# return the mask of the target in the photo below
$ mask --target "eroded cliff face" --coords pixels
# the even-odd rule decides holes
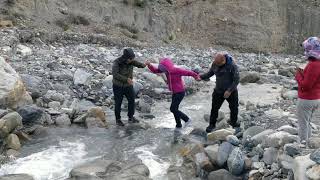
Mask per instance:
[[[205,0],[152,0],[148,1],[138,0],[50,0],[0,0],[0,10],[4,19],[9,18],[14,19],[16,24],[28,27],[53,31],[75,31],[101,33],[110,36],[127,38],[133,41],[147,42],[151,45],[158,45],[164,43],[174,43],[186,46],[198,46],[203,47],[220,45],[249,52],[277,52],[300,53],[300,42],[309,36],[320,36],[320,2],[316,0]]]

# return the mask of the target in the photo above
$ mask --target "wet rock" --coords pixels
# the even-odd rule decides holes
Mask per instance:
[[[15,133],[18,137],[20,141],[30,141],[31,139],[31,137],[27,134],[21,131],[17,131],[19,132],[15,132]]]
[[[300,154],[301,152],[301,150],[298,144],[293,144],[289,143],[291,144],[287,144],[284,146],[284,150],[288,155],[293,157]]]
[[[114,180],[122,180],[120,179],[127,180],[133,179],[146,180],[150,180],[148,177],[150,173],[148,169],[145,165],[141,163],[121,162],[114,161],[110,160],[98,159],[91,162],[86,163],[77,167],[73,168],[70,173],[70,177],[75,179],[94,178],[101,177],[99,178]]]
[[[196,163],[199,167],[207,172],[210,172],[214,170],[214,167],[210,161],[207,155],[203,152],[201,153],[197,153],[195,156],[195,161]]]
[[[306,170],[310,167],[316,164],[315,162],[310,159],[310,155],[306,155],[304,156],[299,156],[294,159],[293,168],[294,176],[295,180],[308,180],[307,176],[306,175]]]
[[[246,170],[250,170],[252,166],[253,162],[250,158],[246,157],[244,159],[244,169]]]
[[[182,166],[170,166],[167,171],[168,180],[188,179],[191,177],[196,177],[196,170],[195,172],[196,167],[195,167],[191,164],[189,164],[183,163]]]
[[[0,176],[0,180],[33,180],[35,179],[31,176],[27,174],[10,174],[8,175]]]
[[[206,147],[205,150],[205,151],[207,154],[209,158],[213,165],[217,165],[217,160],[218,162],[217,157],[218,159],[219,145],[217,144],[213,145],[211,145]]]
[[[23,56],[29,56],[33,54],[32,49],[28,47],[21,44],[17,45],[17,52],[16,50],[17,54],[21,54]]]
[[[18,74],[1,56],[0,59],[0,75],[1,79],[0,84],[0,108],[11,108],[16,109],[18,106],[26,104],[31,104],[32,102],[31,96],[26,92],[25,87],[23,83]]]
[[[229,135],[233,135],[234,132],[232,130],[226,129],[220,129],[222,130],[217,130],[213,132],[208,134],[208,140],[210,141],[214,141],[221,140],[225,141],[227,136]]]
[[[16,150],[12,149],[8,149],[6,152],[6,155],[10,157],[18,157],[20,154],[20,152]]]
[[[229,171],[233,174],[235,175],[239,175],[243,172],[244,168],[244,160],[242,152],[240,149],[241,148],[235,147],[229,156],[227,162]]]
[[[289,125],[286,125],[282,126],[276,130],[281,131],[287,132],[293,135],[298,135],[298,131],[297,128],[295,128]]]
[[[317,149],[320,148],[320,138],[318,137],[312,137],[310,138],[309,138],[308,142],[308,146],[313,149]]]
[[[6,140],[6,146],[8,149],[19,150],[20,150],[21,146],[18,136],[14,134],[10,134],[6,139],[5,142]]]
[[[99,119],[92,117],[87,117],[85,120],[85,125],[87,128],[91,128],[98,127],[102,128],[106,127],[106,124],[102,121]]]
[[[282,172],[287,174],[289,170],[291,170],[293,166],[293,161],[294,161],[292,157],[286,154],[282,154],[278,156],[278,163],[279,161],[282,168]]]
[[[0,136],[1,138],[5,138],[11,132],[16,128],[19,126],[22,126],[22,119],[21,117],[18,113],[14,112],[13,112],[6,115],[0,119]]]
[[[22,119],[22,123],[25,125],[43,124],[49,124],[49,125],[53,123],[52,119],[51,121],[51,116],[44,111],[43,109],[33,105],[26,105],[28,106],[23,106],[18,109],[17,112],[21,115]]]
[[[139,100],[138,108],[141,112],[142,113],[150,113],[151,111],[151,105],[147,103],[147,102],[142,99]]]
[[[239,139],[235,136],[234,135],[230,135],[226,137],[227,142],[228,142],[235,146],[238,146],[240,143]]]
[[[269,135],[262,141],[263,146],[268,147],[273,147],[278,148],[284,146],[286,144],[291,143],[298,142],[299,139],[298,136],[292,135],[286,132],[281,131]]]
[[[77,85],[85,85],[89,83],[90,79],[92,76],[92,74],[88,73],[84,70],[81,69],[77,69],[74,74],[73,81],[74,79],[74,84]]]
[[[219,147],[217,159],[217,164],[219,167],[223,167],[226,163],[231,152],[233,151],[234,147],[233,145],[227,142],[223,142]]]
[[[314,151],[310,154],[310,159],[319,164],[320,164],[320,149],[318,149]]]
[[[264,153],[263,155],[263,159],[262,159],[265,164],[270,165],[275,162],[277,161],[278,155],[278,150],[272,147],[268,148],[267,148]]]
[[[316,165],[311,168],[307,170],[306,174],[309,179],[314,180],[320,180],[320,165]]]
[[[67,127],[71,125],[71,121],[68,115],[67,114],[63,114],[59,116],[58,116],[55,121],[55,124],[60,127]]]
[[[48,135],[48,127],[45,127],[41,125],[36,125],[33,127],[33,131],[31,131],[31,135],[32,134],[36,136],[44,136]]]
[[[259,81],[260,79],[260,77],[258,73],[244,72],[242,73],[240,73],[240,83],[244,84],[249,83],[255,83]]]
[[[0,109],[0,119],[5,116],[5,115],[9,113],[9,111],[7,110]]]
[[[208,179],[209,180],[239,180],[242,178],[239,178],[233,175],[228,171],[224,169],[219,169],[221,170],[214,171],[209,174]]]
[[[100,107],[93,107],[89,109],[87,113],[87,117],[91,117],[96,118],[103,122],[106,122],[106,115],[102,108]]]
[[[252,137],[264,131],[265,129],[260,126],[253,126],[251,127],[250,127],[244,131],[243,135],[243,139],[245,139],[249,136]]]

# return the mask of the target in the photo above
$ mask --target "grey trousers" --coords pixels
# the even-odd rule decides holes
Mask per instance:
[[[299,125],[298,129],[298,133],[301,141],[305,140],[306,142],[311,136],[312,131],[311,122],[312,120],[316,121],[320,121],[319,117],[315,117],[315,113],[320,110],[320,99],[318,100],[310,100],[298,99],[297,108],[298,125]]]

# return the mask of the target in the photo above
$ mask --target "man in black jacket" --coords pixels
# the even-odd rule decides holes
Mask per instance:
[[[205,73],[200,76],[202,80],[208,79],[214,75],[216,75],[216,86],[212,95],[212,106],[210,118],[210,123],[206,130],[207,133],[211,132],[216,126],[216,122],[218,115],[219,110],[221,107],[225,99],[228,101],[230,110],[230,123],[233,128],[239,128],[239,123],[237,122],[238,118],[238,93],[237,86],[239,83],[239,73],[238,68],[231,56],[227,55],[229,54],[218,53],[215,57],[209,72]]]
[[[115,104],[115,110],[116,124],[120,126],[124,126],[124,124],[121,120],[121,106],[123,98],[125,95],[128,101],[128,121],[132,123],[139,123],[139,121],[134,117],[135,105],[135,95],[133,87],[133,67],[143,68],[147,66],[146,65],[137,61],[134,60],[135,56],[135,55],[132,49],[128,48],[129,49],[124,49],[123,54],[123,55],[115,60],[112,67],[113,81],[113,89]]]

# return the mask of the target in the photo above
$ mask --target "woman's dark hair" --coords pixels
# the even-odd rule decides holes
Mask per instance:
[[[313,61],[318,60],[316,58],[311,56],[312,57],[308,57],[309,62],[310,61]]]

